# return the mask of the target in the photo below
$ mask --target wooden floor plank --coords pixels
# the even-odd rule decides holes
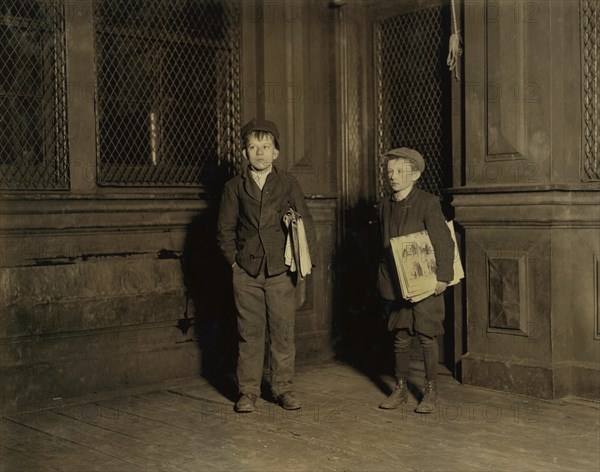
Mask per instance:
[[[54,466],[55,465],[46,464],[38,459],[32,458],[22,451],[3,446],[0,446],[0,470],[4,472],[14,471],[25,472],[57,472],[63,470]]]
[[[421,442],[421,436],[413,436],[412,444],[397,426],[391,425],[372,424],[366,425],[355,417],[347,417],[341,416],[334,421],[316,421],[311,417],[307,418],[299,413],[283,413],[269,414],[268,410],[257,416],[248,426],[252,426],[261,432],[270,430],[279,434],[292,434],[310,444],[318,444],[343,453],[356,455],[359,459],[368,463],[376,469],[398,470],[400,464],[420,461],[418,450],[414,445]],[[157,398],[157,394],[151,394],[152,400],[159,402],[169,402],[169,398]],[[190,407],[185,409],[194,408],[194,402],[201,404],[198,400],[189,399]],[[502,457],[501,452],[497,452],[499,461],[504,460],[508,466],[510,462]],[[181,400],[171,399],[172,405],[181,404]],[[441,459],[439,466],[443,467],[444,463]],[[472,470],[487,470],[481,468]],[[492,451],[493,456],[497,453]],[[241,417],[237,415],[232,418]]]
[[[400,418],[411,429],[418,430],[421,425],[430,430],[433,424],[447,430],[445,437],[454,438],[455,448],[462,449],[461,444],[473,443],[472,439],[460,435],[472,433],[476,441],[477,449],[483,448],[487,454],[494,455],[494,451],[501,450],[510,456],[526,455],[530,462],[534,460],[543,465],[549,462],[558,470],[571,467],[588,467],[590,458],[600,457],[600,434],[597,408],[581,407],[560,402],[551,402],[462,386],[452,379],[442,380],[442,397],[437,413],[432,415],[418,415],[411,412],[416,402],[413,398],[408,405],[392,412],[383,412],[391,418]],[[323,395],[336,395],[340,384],[331,382],[330,375],[317,372],[303,378],[302,388],[311,389],[306,385],[313,381],[319,382],[316,389]],[[359,394],[360,401],[366,401],[365,388],[351,385]],[[482,431],[485,444],[477,444]],[[361,419],[369,418],[367,414],[359,414]],[[517,441],[509,441],[513,437],[521,438]],[[581,455],[582,450],[589,452]]]
[[[0,444],[13,452],[13,462],[8,466],[2,461],[2,471],[11,471],[20,472],[22,467],[26,467],[36,471],[36,466],[32,462],[33,461],[41,466],[37,470],[43,471],[50,471],[54,470],[79,472],[83,470],[90,471],[111,471],[120,472],[124,470],[136,471],[141,469],[128,462],[83,446],[14,421],[4,420],[0,426]],[[27,457],[28,461],[22,464],[16,453]],[[39,412],[38,415],[46,415],[46,412]]]
[[[586,467],[589,458],[571,452],[586,446],[591,453],[596,449],[597,423],[583,413],[579,414],[581,421],[572,424],[570,438],[559,435],[549,439],[555,454],[551,464],[547,465],[549,457],[545,451],[549,440],[542,433],[549,425],[539,425],[538,411],[531,412],[531,405],[537,405],[537,400],[520,398],[500,393],[489,399],[489,392],[480,391],[470,400],[462,397],[458,402],[453,396],[463,388],[453,380],[454,385],[447,385],[455,392],[441,402],[438,414],[424,416],[412,413],[417,401],[413,398],[408,406],[391,412],[378,409],[371,396],[364,396],[366,387],[356,384],[358,376],[340,382],[337,377],[333,382],[330,373],[313,373],[302,377],[297,386],[300,396],[305,399],[305,410],[310,418],[320,406],[329,420],[337,419],[334,427],[339,427],[353,437],[376,437],[398,433],[402,436],[408,431],[414,431],[416,438],[404,439],[403,448],[388,439],[386,444],[401,452],[404,458],[418,448],[419,437],[430,434],[433,427],[449,439],[444,443],[450,451],[454,449],[469,452],[463,444],[471,444],[472,454],[481,453],[485,465],[490,458],[496,466],[510,467],[516,459],[525,458],[531,466],[551,470],[563,470],[570,466]],[[200,400],[218,401],[218,394],[213,390],[186,388],[178,390]],[[525,429],[530,433],[520,441],[503,445],[508,433],[518,435]],[[330,427],[320,432],[328,439],[340,444],[347,439],[331,433]],[[344,398],[342,402],[335,404],[327,398]],[[556,409],[550,402],[542,402],[542,407]],[[311,382],[320,379],[321,383],[312,388]],[[551,422],[554,415],[550,414],[545,420]],[[359,393],[348,397],[347,391]],[[386,423],[393,426],[386,432]],[[371,446],[377,451],[378,442]],[[349,421],[337,421],[344,418]]]
[[[178,472],[185,470],[169,462],[170,457],[155,449],[149,444],[126,435],[79,421],[50,410],[43,415],[32,413],[27,413],[10,419],[22,425],[36,430],[79,446],[123,461],[123,466],[129,467],[133,469],[156,470]]]
[[[282,468],[283,463],[288,463],[295,470],[302,466],[302,462],[298,463],[297,458],[303,455],[308,446],[313,456],[325,459],[321,466],[321,470],[337,470],[327,465],[326,459],[333,456],[341,466],[345,461],[349,467],[355,463],[357,455],[351,451],[347,451],[335,445],[331,446],[315,443],[312,439],[294,431],[287,430],[281,426],[280,418],[271,417],[267,411],[246,415],[236,414],[227,406],[212,402],[203,403],[193,399],[166,393],[152,393],[131,398],[128,406],[121,405],[117,407],[141,415],[150,415],[154,419],[172,423],[191,431],[202,431],[210,436],[206,447],[213,448],[214,438],[230,443],[229,447],[236,449],[252,446],[254,440],[270,455],[275,462],[275,469]],[[310,466],[306,466],[306,470],[312,470]]]
[[[386,468],[397,469],[399,463],[421,463],[419,444],[422,440],[423,435],[413,431],[420,426],[426,430],[432,429],[430,425],[409,425],[405,418],[402,425],[399,421],[377,421],[376,415],[379,419],[388,418],[387,413],[380,410],[373,410],[374,421],[364,421],[360,415],[348,415],[341,413],[332,417],[330,412],[320,418],[298,416],[294,419],[279,415],[270,422],[268,414],[262,424],[256,420],[256,426],[269,427],[275,427],[280,431],[292,432],[300,437],[308,437],[312,441],[319,444],[326,444],[331,446],[342,445],[357,453],[363,460],[372,465],[374,463],[385,464]],[[503,464],[508,467],[511,463],[501,451],[492,450],[487,452],[493,456],[498,456],[496,461],[497,465]],[[439,458],[439,466],[443,468],[447,459]],[[487,466],[471,469],[474,470],[488,470]],[[433,467],[437,459],[433,457],[429,462]],[[317,407],[313,407],[312,412],[317,411]],[[406,430],[412,431],[408,436]],[[339,407],[344,411],[346,406]]]
[[[282,457],[260,449],[247,453],[248,445],[243,441],[237,441],[233,438],[219,436],[203,419],[193,415],[188,415],[182,405],[175,409],[176,415],[171,411],[165,411],[147,402],[139,401],[134,397],[125,402],[121,401],[107,401],[99,404],[104,410],[111,409],[115,412],[116,422],[112,420],[95,420],[95,424],[101,424],[114,430],[141,440],[154,443],[158,447],[168,450],[173,456],[185,459],[193,468],[198,466],[193,464],[201,460],[201,465],[211,470],[216,470],[222,467],[223,463],[229,461],[229,468],[232,457],[239,457],[246,463],[253,456],[252,461],[266,470],[279,470],[282,464]],[[267,444],[264,439],[259,440],[264,450]]]
[[[465,386],[444,375],[440,377],[441,398],[438,410],[434,415],[419,415],[413,412],[418,400],[412,395],[407,405],[392,411],[379,410],[378,405],[393,386],[393,377],[371,375],[338,362],[299,371],[296,377],[296,391],[303,404],[302,411],[288,412],[264,399],[258,399],[259,413],[247,415],[235,414],[232,400],[223,395],[232,386],[203,380],[180,382],[160,390],[108,395],[91,402],[72,402],[63,408],[12,416],[1,426],[2,466],[7,464],[15,470],[104,470],[113,471],[157,470],[172,472],[213,470],[266,471],[360,471],[465,471],[514,470],[532,472],[597,471],[600,458],[600,410],[596,403],[580,404],[564,401],[545,401]],[[422,383],[422,372],[416,370],[411,380],[418,388]],[[48,468],[40,469],[38,464],[47,464]]]

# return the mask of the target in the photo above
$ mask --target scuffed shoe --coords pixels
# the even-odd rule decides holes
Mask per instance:
[[[251,393],[242,393],[239,398],[235,406],[235,411],[239,413],[248,413],[256,411],[256,402],[257,396]]]
[[[405,377],[398,380],[393,392],[379,405],[379,408],[384,409],[393,409],[397,408],[402,404],[407,402],[408,397],[407,383]]]
[[[437,386],[436,382],[425,379],[424,391],[424,395],[421,401],[416,408],[414,412],[421,413],[434,413],[436,410],[438,398],[438,393]]]
[[[276,395],[276,400],[279,405],[284,409],[289,410],[296,410],[301,408],[301,405],[299,401],[295,396],[293,392],[289,391],[277,396]]]

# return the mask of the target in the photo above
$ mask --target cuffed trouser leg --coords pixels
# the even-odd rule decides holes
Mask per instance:
[[[293,382],[295,355],[294,329],[295,323],[295,286],[289,272],[266,278],[265,292],[270,340],[270,364],[271,388],[274,396],[293,390]]]
[[[237,322],[239,335],[237,373],[238,386],[240,393],[250,393],[259,396],[262,376],[264,358],[266,317],[265,308],[265,276],[252,277],[236,265],[233,269],[233,284],[235,301],[238,312]]]

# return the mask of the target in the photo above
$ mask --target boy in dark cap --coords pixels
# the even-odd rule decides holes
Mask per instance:
[[[243,173],[227,182],[222,195],[218,224],[218,242],[220,249],[232,268],[234,296],[238,314],[239,348],[237,370],[239,398],[235,406],[237,412],[254,412],[262,378],[265,341],[265,330],[268,324],[270,339],[270,377],[272,393],[277,402],[285,409],[293,410],[302,407],[293,392],[293,379],[295,354],[294,334],[295,314],[295,285],[284,259],[286,236],[283,216],[291,206],[303,217],[312,262],[316,260],[316,239],[313,221],[297,179],[273,164],[279,155],[279,133],[275,122],[254,118],[242,128],[244,143],[243,155],[249,163]]]
[[[426,377],[423,397],[415,411],[421,413],[431,413],[435,411],[438,396],[437,385],[437,367],[439,356],[436,336],[443,334],[444,302],[442,294],[453,277],[454,244],[437,197],[414,186],[425,168],[424,158],[416,150],[408,148],[398,148],[385,153],[387,177],[393,193],[383,200],[378,207],[383,243],[384,254],[379,267],[378,284],[380,294],[384,301],[384,312],[389,315],[388,328],[394,332],[395,372],[397,383],[391,395],[381,403],[380,408],[393,409],[406,402],[408,397],[407,380],[409,373],[409,356],[412,337],[418,336],[423,350]],[[390,244],[390,238],[423,231],[427,230],[435,252],[437,284],[434,295],[416,303],[409,302],[402,297]]]

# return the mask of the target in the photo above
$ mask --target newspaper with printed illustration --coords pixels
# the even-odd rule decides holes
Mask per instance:
[[[437,283],[435,253],[428,234],[426,230],[390,239],[391,246],[402,292],[404,298],[413,302],[422,300],[433,294]],[[454,278],[448,285],[455,285],[464,277],[464,273],[459,254],[453,222],[449,220],[448,224],[454,244]]]

